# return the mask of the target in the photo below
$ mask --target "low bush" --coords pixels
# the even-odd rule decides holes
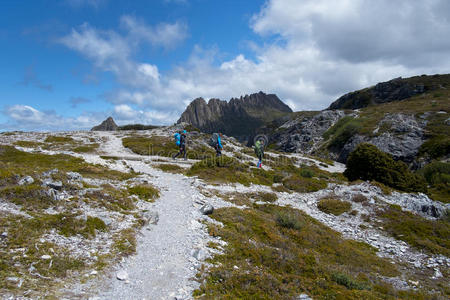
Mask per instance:
[[[362,194],[356,194],[354,195],[353,195],[351,200],[354,202],[359,203],[364,203],[368,201],[367,197]]]
[[[317,206],[319,210],[328,214],[332,214],[337,216],[342,214],[342,213],[350,211],[352,207],[351,203],[333,198],[324,198],[319,201],[319,202]]]
[[[73,138],[69,137],[59,136],[48,136],[44,141],[48,143],[69,143],[74,142]]]
[[[287,188],[294,191],[302,193],[314,192],[323,189],[327,187],[327,183],[326,181],[313,178],[306,178],[294,175],[291,176],[283,180],[283,185]]]
[[[135,195],[139,197],[139,198],[143,200],[152,202],[157,198],[159,197],[159,190],[154,187],[148,184],[144,184],[146,185],[139,185],[131,187],[128,187],[128,191],[131,195]]]
[[[390,155],[379,150],[376,146],[366,143],[362,143],[352,152],[350,154],[347,161],[347,168],[343,174],[351,181],[359,179],[366,180],[375,180],[394,188],[408,192],[427,192],[427,186],[425,180],[420,176],[411,172],[408,168],[406,164],[400,161],[395,161]]]

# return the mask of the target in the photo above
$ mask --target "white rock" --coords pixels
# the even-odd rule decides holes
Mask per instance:
[[[95,270],[94,270],[90,272],[90,275],[96,275],[99,273]]]
[[[42,254],[41,259],[46,260],[52,259],[51,258],[51,256],[49,255],[43,255]]]
[[[118,280],[124,281],[128,279],[128,274],[125,270],[121,270],[117,272],[116,276]]]

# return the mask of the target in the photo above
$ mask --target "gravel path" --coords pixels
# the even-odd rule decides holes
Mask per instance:
[[[126,164],[135,170],[151,176],[149,181],[160,189],[162,195],[153,205],[152,210],[158,212],[159,220],[156,225],[146,225],[137,239],[137,254],[127,258],[120,264],[105,278],[95,285],[95,295],[92,299],[190,299],[192,291],[199,286],[194,277],[201,262],[197,259],[203,259],[209,254],[205,244],[212,239],[207,233],[205,227],[198,220],[206,218],[198,210],[206,200],[193,183],[195,179],[176,174],[166,173],[152,168],[143,161],[127,160]],[[110,134],[105,135],[108,139],[101,149],[108,155],[130,155],[127,149],[123,148],[120,139]],[[128,280],[118,280],[116,277],[119,271],[126,271]],[[86,159],[95,162],[95,158],[91,156]],[[197,255],[202,248],[201,255]],[[91,285],[91,294],[93,289]]]

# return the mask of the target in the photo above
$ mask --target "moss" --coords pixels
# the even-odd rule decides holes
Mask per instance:
[[[377,214],[382,221],[382,225],[385,230],[396,238],[405,241],[410,245],[419,249],[422,249],[434,254],[442,254],[450,257],[450,222],[448,219],[436,220],[430,220],[403,210],[399,206],[391,205],[384,210],[380,210]]]
[[[317,206],[319,210],[328,214],[332,214],[337,216],[342,214],[342,213],[350,211],[352,206],[351,203],[343,201],[333,198],[324,198],[319,201],[319,202]]]
[[[207,270],[197,276],[202,283],[199,289],[194,292],[194,296],[203,299],[293,299],[303,292],[315,299],[329,298],[354,299],[402,298],[391,286],[390,294],[394,290],[394,296],[387,295],[372,288],[381,282],[380,276],[397,276],[396,266],[377,256],[374,249],[366,244],[343,239],[340,234],[326,227],[298,210],[263,204],[252,209],[241,210],[234,208],[222,208],[215,211],[211,218],[224,224],[223,228],[213,224],[209,225],[209,232],[227,242],[223,254],[217,254],[209,261],[214,264]],[[366,274],[364,279],[359,279],[358,274]]]
[[[131,195],[135,195],[137,196],[141,199],[146,201],[153,202],[155,199],[159,197],[159,190],[154,187],[154,186],[147,184],[143,185],[139,185],[131,187],[128,187],[128,191]]]

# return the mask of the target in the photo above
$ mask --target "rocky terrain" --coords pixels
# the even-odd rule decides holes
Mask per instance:
[[[214,153],[206,144],[209,135],[194,133],[188,135],[188,160],[173,161],[169,156],[176,150],[171,135],[187,124],[144,131],[25,133],[1,133],[0,160],[2,165],[0,197],[2,272],[0,293],[3,299],[32,299],[50,297],[72,299],[169,299],[256,297],[314,299],[341,296],[347,298],[408,298],[424,297],[447,298],[450,263],[448,248],[448,204],[434,201],[423,194],[402,193],[374,182],[349,182],[342,176],[345,166],[337,162],[327,161],[297,153],[267,152],[262,169],[256,169],[253,151],[232,138],[225,137],[224,158],[218,161],[208,156]],[[410,234],[411,225],[430,236]],[[329,111],[323,118],[340,118],[340,113]],[[308,120],[322,118],[317,114]]]
[[[119,126],[115,123],[112,117],[108,117],[107,119],[100,124],[92,128],[91,131],[114,131],[119,130]]]

